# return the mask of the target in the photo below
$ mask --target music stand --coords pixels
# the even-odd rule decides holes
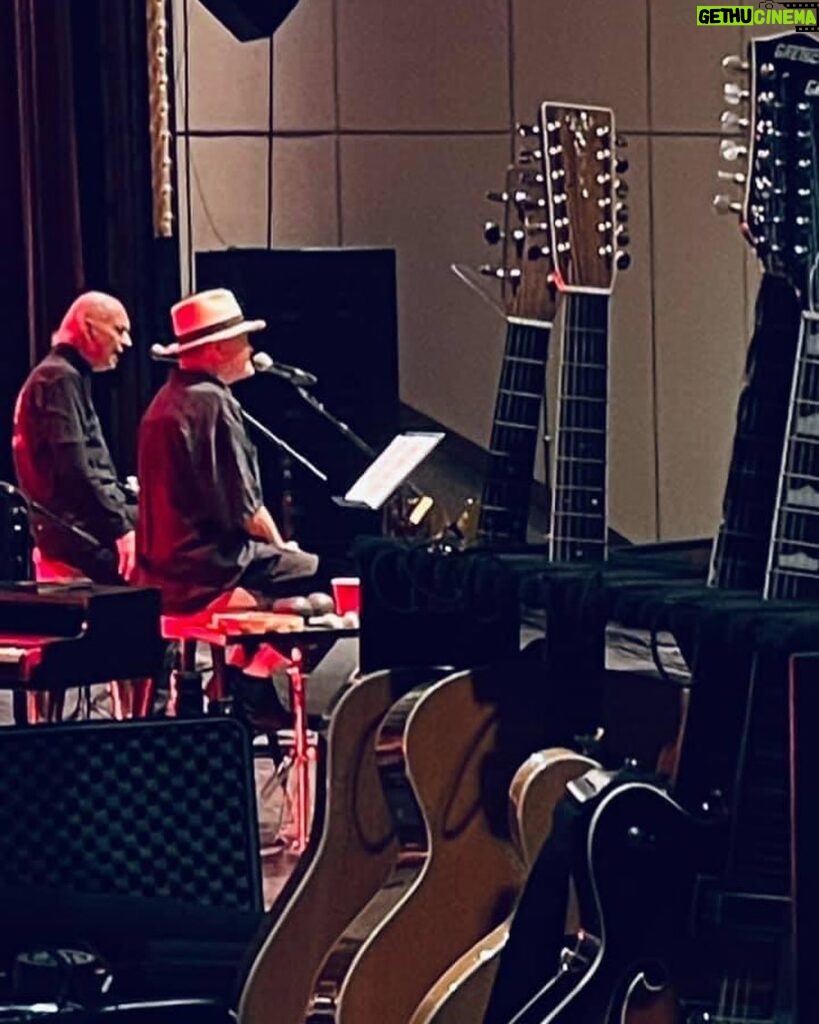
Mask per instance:
[[[445,437],[444,433],[432,432],[408,431],[397,435],[358,478],[343,497],[334,497],[333,501],[342,507],[378,510],[417,467]]]

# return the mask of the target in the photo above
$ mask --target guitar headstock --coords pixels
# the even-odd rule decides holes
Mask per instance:
[[[507,167],[504,191],[487,193],[489,200],[504,203],[503,225],[490,221],[485,224],[484,237],[490,245],[501,243],[501,256],[499,265],[485,265],[480,268],[482,273],[501,279],[504,311],[508,320],[540,324],[552,324],[556,311],[556,291],[552,282],[553,268],[546,185],[540,167],[530,165],[524,156],[523,161]]]
[[[743,188],[742,199],[728,193],[715,196],[714,205],[718,212],[739,214],[742,231],[767,271],[787,278],[800,291],[805,285],[807,274],[819,250],[814,219],[813,197],[819,186],[813,142],[819,110],[819,39],[808,33],[794,33],[750,41],[746,61],[737,56],[726,57],[721,64],[727,79],[723,91],[729,107],[720,117],[724,135],[720,145],[720,157],[732,167],[718,170],[720,179]]]
[[[615,146],[626,144],[616,137],[613,111],[604,108],[545,102],[540,109],[540,129],[542,166],[548,192],[551,235],[557,285],[560,290],[612,292],[617,270],[626,268],[630,261],[625,249],[628,243],[627,226],[628,212],[624,202],[628,189],[623,177],[628,167],[627,160],[615,158]]]

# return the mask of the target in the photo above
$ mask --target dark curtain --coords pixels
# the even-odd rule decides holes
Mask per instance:
[[[0,180],[3,186],[0,201],[0,257],[3,271],[5,324],[3,383],[1,387],[0,465],[4,477],[10,473],[10,433],[14,397],[31,363],[49,343],[49,333],[83,282],[74,137],[70,10],[68,5],[57,2],[39,3],[35,0],[16,0],[0,5]]]
[[[14,398],[28,369],[50,346],[50,335],[77,292],[94,287],[120,297],[131,315],[135,345],[117,371],[94,378],[97,403],[112,452],[122,475],[134,471],[137,422],[161,374],[147,356],[150,343],[167,335],[167,308],[180,292],[176,240],[154,240],[152,228],[146,14],[144,0],[17,0],[0,4],[0,254],[6,316],[0,406],[0,475],[10,476],[10,428]]]

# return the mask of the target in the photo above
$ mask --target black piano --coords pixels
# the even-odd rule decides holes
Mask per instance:
[[[60,583],[2,582],[0,586],[0,688],[52,690],[101,682],[158,675],[163,661],[165,646],[160,630],[160,593],[152,588],[106,586],[83,582]]]

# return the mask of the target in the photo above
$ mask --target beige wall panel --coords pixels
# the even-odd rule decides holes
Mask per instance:
[[[651,294],[651,238],[649,218],[649,186],[648,141],[644,138],[631,138],[627,150],[630,166],[626,176],[631,188],[628,200],[631,267],[617,276],[612,302],[610,360],[609,520],[610,526],[634,542],[656,539],[655,492],[654,399]]]
[[[509,117],[507,0],[414,0],[407,2],[376,0],[341,0],[338,4],[340,116],[342,127],[350,129],[440,129],[473,130],[507,128]]]
[[[274,35],[273,74],[274,127],[276,131],[301,130],[335,130],[333,11],[333,0],[301,0]]]
[[[336,142],[334,137],[329,135],[309,138],[275,138],[273,144],[272,191],[273,197],[272,220],[272,243],[278,247],[333,246],[339,245],[337,199]]]
[[[484,219],[496,213],[484,199],[485,188],[498,186],[509,151],[505,137],[347,137],[341,139],[342,235],[344,245],[388,245],[397,249],[401,399],[483,446],[488,442],[506,323],[449,271],[453,261],[476,266],[488,259],[481,236]]]
[[[195,138],[191,139],[191,190],[194,250],[222,249],[231,246],[264,246],[267,240],[267,140],[259,138]]]
[[[646,27],[646,0],[617,0],[616,4],[601,0],[576,0],[570,5],[534,0],[513,0],[514,48],[514,90],[516,119],[529,122],[543,99],[583,101],[587,103],[614,107],[620,128],[646,129],[648,125]]]
[[[185,62],[186,48],[184,12],[185,4],[192,0],[172,0],[171,12],[174,55],[174,66],[172,79],[174,87],[174,114],[178,131],[183,130],[185,122]]]
[[[654,139],[655,327],[658,378],[657,401],[660,455],[660,533],[663,539],[712,535],[716,528],[728,468],[737,401],[747,345],[743,252],[736,236],[736,223],[733,217],[717,217],[712,210],[714,150],[712,139]]]
[[[197,0],[189,0],[190,62],[190,128],[206,130],[267,130],[269,122],[269,39],[241,43]]]
[[[176,226],[180,258],[180,284],[183,294],[189,293],[192,289],[190,250],[188,227],[188,200],[186,155],[187,143],[185,139],[177,139],[175,147],[175,158],[177,162],[178,214],[179,220]]]
[[[739,53],[742,40],[740,26],[699,27],[696,22],[696,4],[681,3],[677,0],[651,1],[652,126],[655,130],[695,132],[719,132],[719,115],[725,107],[722,91],[724,80],[721,63],[723,55]]]

